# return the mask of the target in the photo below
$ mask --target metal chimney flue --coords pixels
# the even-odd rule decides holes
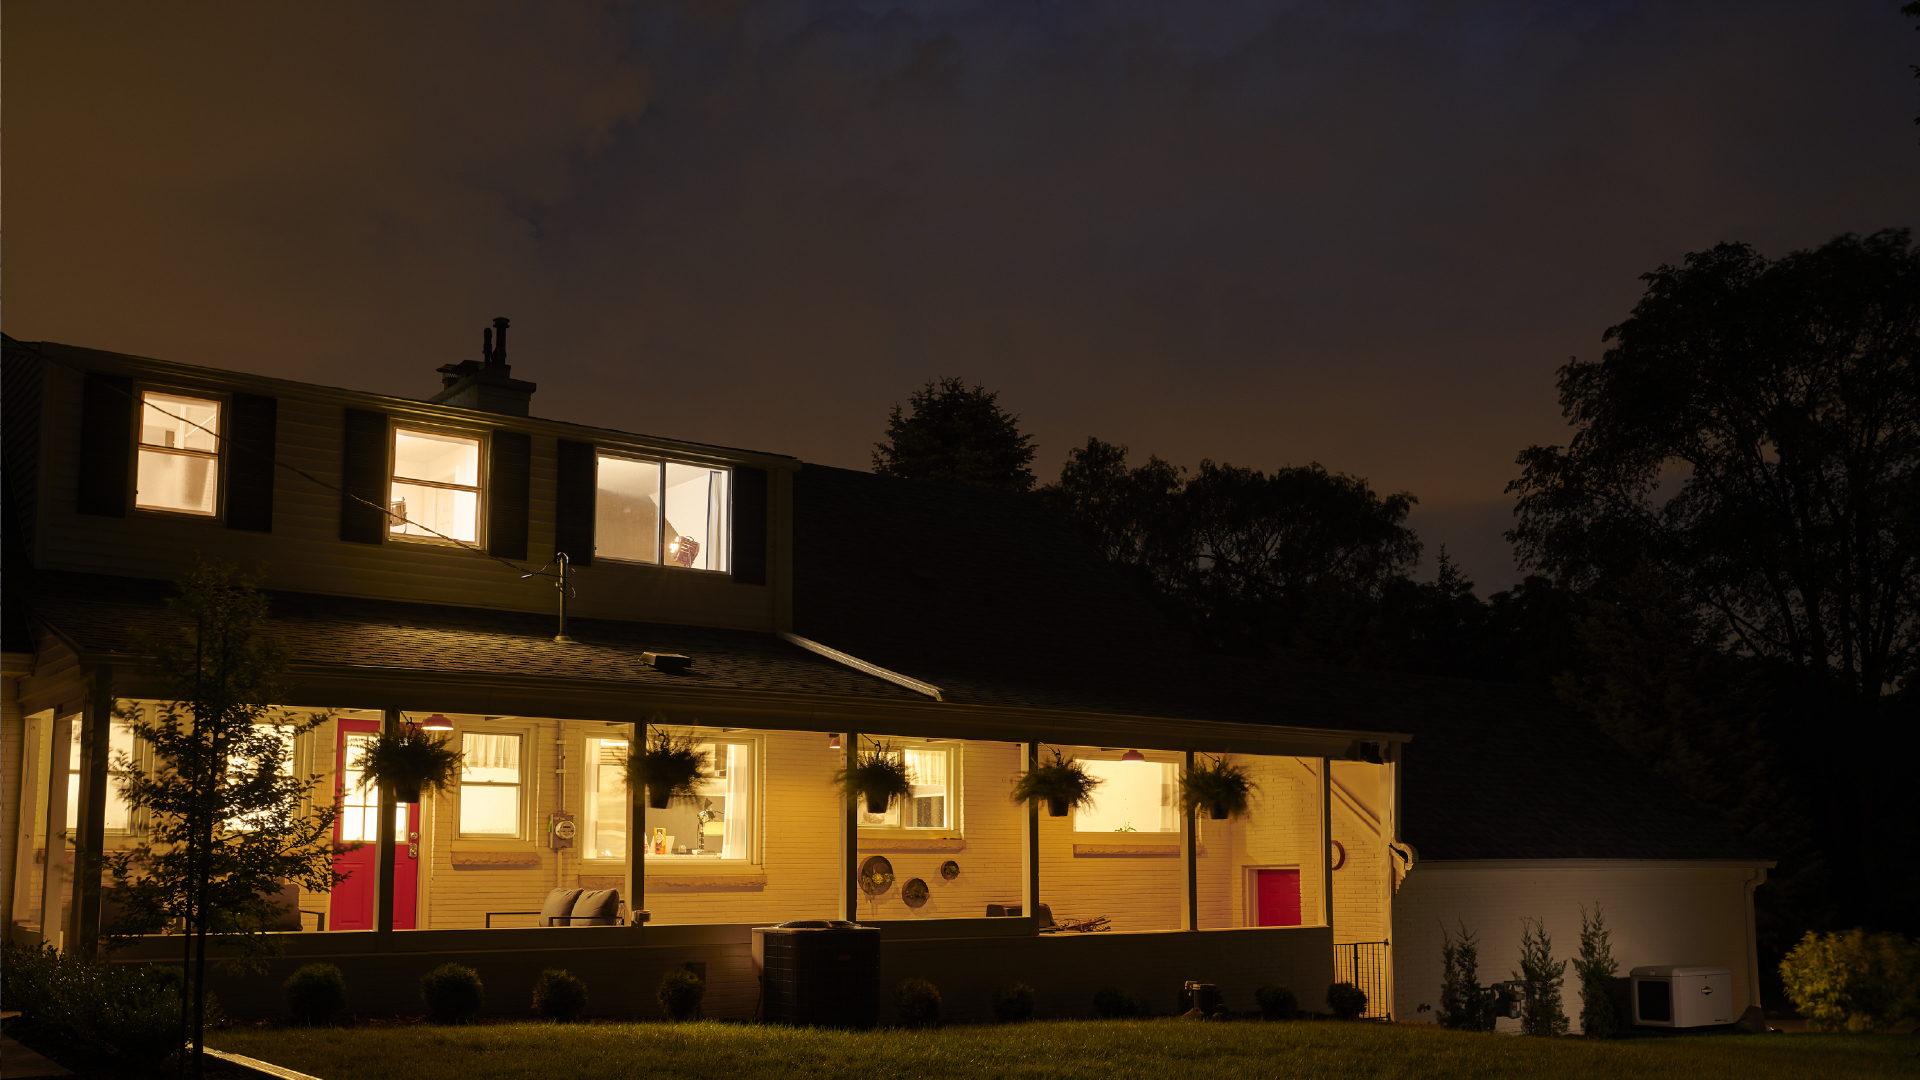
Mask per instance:
[[[506,361],[506,340],[510,319],[498,316],[490,328],[483,329],[483,355],[479,362],[469,361],[445,365],[438,369],[443,378],[443,389],[430,399],[433,403],[504,414],[524,416],[529,414],[530,398],[537,384],[511,378],[511,370]]]

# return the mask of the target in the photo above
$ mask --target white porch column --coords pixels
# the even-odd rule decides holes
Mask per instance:
[[[50,748],[44,774],[47,778],[46,819],[46,842],[40,924],[43,944],[64,948],[63,933],[66,921],[63,893],[67,875],[66,845],[68,801],[68,771],[72,750],[76,714],[57,716],[52,723]]]

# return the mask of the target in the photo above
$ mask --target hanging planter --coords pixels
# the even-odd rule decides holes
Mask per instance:
[[[1250,779],[1246,767],[1229,763],[1222,757],[1216,757],[1204,764],[1198,764],[1181,778],[1181,804],[1184,812],[1190,813],[1205,807],[1211,820],[1225,820],[1242,816],[1248,811],[1251,794],[1258,787]]]
[[[448,746],[448,740],[428,734],[412,724],[405,724],[396,732],[383,732],[363,748],[353,766],[361,771],[360,788],[377,787],[391,791],[397,803],[419,803],[424,790],[446,791],[452,787],[461,769],[464,755]]]
[[[884,815],[894,799],[904,799],[911,795],[911,783],[904,757],[882,744],[877,749],[860,753],[854,766],[841,768],[835,775],[834,782],[847,797],[864,799],[867,814]]]
[[[1064,817],[1073,809],[1090,807],[1093,803],[1093,791],[1105,781],[1087,774],[1081,763],[1074,759],[1065,759],[1058,750],[1053,750],[1054,760],[1050,763],[1042,763],[1027,771],[1015,783],[1012,796],[1014,802],[1045,802],[1050,817]]]
[[[630,790],[644,790],[649,808],[665,810],[673,800],[691,801],[698,798],[697,782],[708,778],[708,752],[698,749],[694,737],[677,735],[654,729],[642,750],[628,755],[624,776]]]

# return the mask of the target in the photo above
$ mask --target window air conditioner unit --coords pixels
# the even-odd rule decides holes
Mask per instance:
[[[1718,966],[1655,965],[1631,968],[1632,1021],[1635,1025],[1683,1028],[1731,1024],[1734,1020],[1731,968]]]

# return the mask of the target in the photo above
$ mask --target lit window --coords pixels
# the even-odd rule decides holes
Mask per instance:
[[[477,542],[480,494],[480,439],[405,429],[395,429],[394,466],[389,503],[392,535],[430,538],[439,535],[467,542]]]
[[[953,827],[953,806],[956,789],[953,785],[954,750],[948,746],[894,751],[895,756],[904,754],[911,792],[907,799],[895,799],[884,814],[869,814],[862,799],[859,824],[863,828],[905,828],[948,829]]]
[[[727,571],[730,524],[729,471],[670,462],[665,465],[666,492],[663,543],[666,563],[696,569]]]
[[[462,745],[464,759],[459,788],[459,833],[464,836],[521,837],[522,735],[464,733]]]
[[[137,507],[212,516],[217,513],[218,461],[218,438],[221,404],[216,401],[148,391],[142,393],[142,401],[135,501]]]
[[[377,732],[346,732],[344,736],[347,763],[342,776],[341,811],[338,821],[340,842],[378,842],[377,825],[380,795],[377,785],[361,786],[363,771],[356,766],[362,755],[378,738]],[[407,833],[408,804],[401,803],[395,806],[395,837],[404,837]]]
[[[125,775],[119,765],[124,760],[131,761],[135,748],[135,736],[130,725],[115,720],[110,726],[107,791],[105,800],[104,827],[108,833],[127,833],[131,826],[131,809],[120,787],[119,778]],[[82,759],[81,734],[76,720],[69,755],[66,829],[71,833],[77,829],[79,820]]]
[[[1177,769],[1172,763],[1083,760],[1082,764],[1089,774],[1104,781],[1094,792],[1094,804],[1089,808],[1075,812],[1074,829],[1079,832],[1179,832],[1180,826],[1177,811]]]
[[[661,466],[658,462],[637,460],[602,455],[598,457],[594,557],[652,563],[659,563]]]
[[[730,471],[674,462],[661,463],[599,454],[597,461],[595,557],[722,571],[729,569],[730,525]]]
[[[264,735],[270,731],[279,743],[279,755],[275,771],[279,776],[295,776],[295,734],[292,726],[280,724],[256,724],[254,730]],[[239,756],[229,757],[228,774],[231,779],[243,779],[258,762],[255,758]],[[228,828],[244,831],[249,831],[256,827],[254,820],[248,814],[227,819]],[[270,810],[255,811],[264,816],[271,817],[274,811]]]
[[[623,770],[629,747],[627,739],[587,739],[588,767],[584,838],[585,858],[624,860],[627,850],[628,815]]]
[[[697,783],[697,798],[691,802],[676,799],[665,809],[646,808],[646,836],[651,847],[646,856],[651,860],[750,859],[752,822],[754,744],[750,742],[711,741],[697,744],[697,748],[707,752],[709,778]]]

